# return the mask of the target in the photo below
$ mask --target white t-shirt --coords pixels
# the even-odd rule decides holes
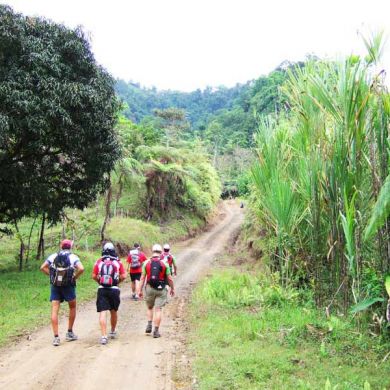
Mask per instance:
[[[79,262],[80,263],[81,263],[79,257],[76,255],[72,253],[71,254],[69,250],[63,250],[60,252],[65,252],[70,253],[69,258],[71,267],[76,268],[77,268]],[[50,267],[53,263],[55,258],[57,257],[58,253],[53,253],[53,254],[49,256],[46,260],[46,262]]]

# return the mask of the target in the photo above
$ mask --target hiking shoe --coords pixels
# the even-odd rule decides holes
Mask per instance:
[[[108,338],[106,336],[102,336],[101,339],[100,343],[103,345],[106,345],[108,342]]]
[[[111,339],[115,339],[117,336],[117,332],[115,331],[111,331],[110,333],[109,331],[109,336]]]
[[[66,335],[66,341],[74,341],[78,339],[77,335],[76,335],[72,332],[67,332]]]
[[[148,324],[145,330],[145,333],[151,333],[152,331],[152,324]]]
[[[161,334],[158,332],[160,331],[155,329],[153,333],[153,338],[157,338],[161,337]]]
[[[58,337],[54,337],[52,344],[54,346],[59,346],[60,344],[60,338]]]

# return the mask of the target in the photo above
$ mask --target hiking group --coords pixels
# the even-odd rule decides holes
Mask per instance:
[[[162,247],[158,244],[154,244],[152,248],[152,256],[148,259],[138,243],[134,244],[127,257],[128,266],[127,272],[116,251],[112,242],[106,242],[103,247],[101,257],[95,262],[92,272],[92,279],[98,283],[96,306],[99,317],[99,322],[101,333],[100,343],[105,346],[110,338],[114,339],[117,335],[116,329],[118,318],[118,311],[120,304],[120,291],[119,284],[125,280],[128,272],[131,280],[131,298],[136,301],[144,297],[147,308],[147,325],[145,331],[146,335],[153,333],[153,337],[157,338],[161,336],[159,329],[162,317],[162,309],[168,301],[168,285],[170,295],[175,296],[174,285],[172,275],[177,275],[177,266],[175,257],[170,253],[170,247],[167,243]],[[68,329],[65,337],[67,341],[73,341],[79,339],[73,331],[76,314],[76,281],[85,270],[79,258],[72,251],[73,241],[66,239],[61,242],[60,251],[49,256],[40,267],[41,271],[50,277],[51,289],[50,295],[51,307],[51,322],[54,335],[53,342],[54,347],[60,345],[60,340],[58,326],[58,317],[60,304],[65,301],[69,304],[69,310]],[[107,321],[108,313],[110,313],[110,331],[107,333]]]

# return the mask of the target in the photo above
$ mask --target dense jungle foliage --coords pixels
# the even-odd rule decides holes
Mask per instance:
[[[304,66],[304,62],[292,63],[286,61],[269,74],[250,81],[242,85],[238,84],[232,88],[221,87],[215,88],[209,87],[202,91],[198,90],[192,92],[166,91],[159,91],[154,88],[142,88],[139,84],[117,80],[115,88],[125,107],[123,113],[129,119],[144,126],[151,125],[158,128],[162,125],[155,111],[174,109],[182,110],[189,124],[182,135],[187,140],[201,140],[212,157],[213,164],[216,168],[224,184],[225,193],[243,194],[248,191],[247,186],[249,179],[245,174],[253,160],[254,135],[257,131],[260,117],[266,115],[274,115],[278,112],[288,110],[286,100],[280,89],[287,77],[287,70]]]
[[[390,98],[386,87],[384,71],[377,66],[383,43],[381,34],[365,42],[368,50],[366,58],[351,56],[340,62],[308,62],[305,67],[291,72],[283,88],[290,110],[275,117],[262,120],[256,138],[256,152],[258,157],[252,169],[253,189],[251,196],[251,208],[255,216],[254,225],[262,227],[261,233],[268,246],[262,248],[274,270],[279,272],[282,285],[312,286],[318,304],[326,306],[327,312],[340,309],[356,315],[370,307],[378,314],[375,326],[382,327],[386,297],[384,286],[385,275],[390,272],[390,247],[389,134]]]

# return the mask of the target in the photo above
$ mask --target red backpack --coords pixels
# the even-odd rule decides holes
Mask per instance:
[[[116,259],[114,259],[110,257],[103,257],[101,260],[102,262],[99,274],[99,284],[104,287],[110,287],[118,285],[119,277],[119,272],[117,264],[115,262]]]
[[[164,259],[168,264],[172,269],[173,261],[173,256],[170,254],[166,254],[168,255],[164,255]]]

